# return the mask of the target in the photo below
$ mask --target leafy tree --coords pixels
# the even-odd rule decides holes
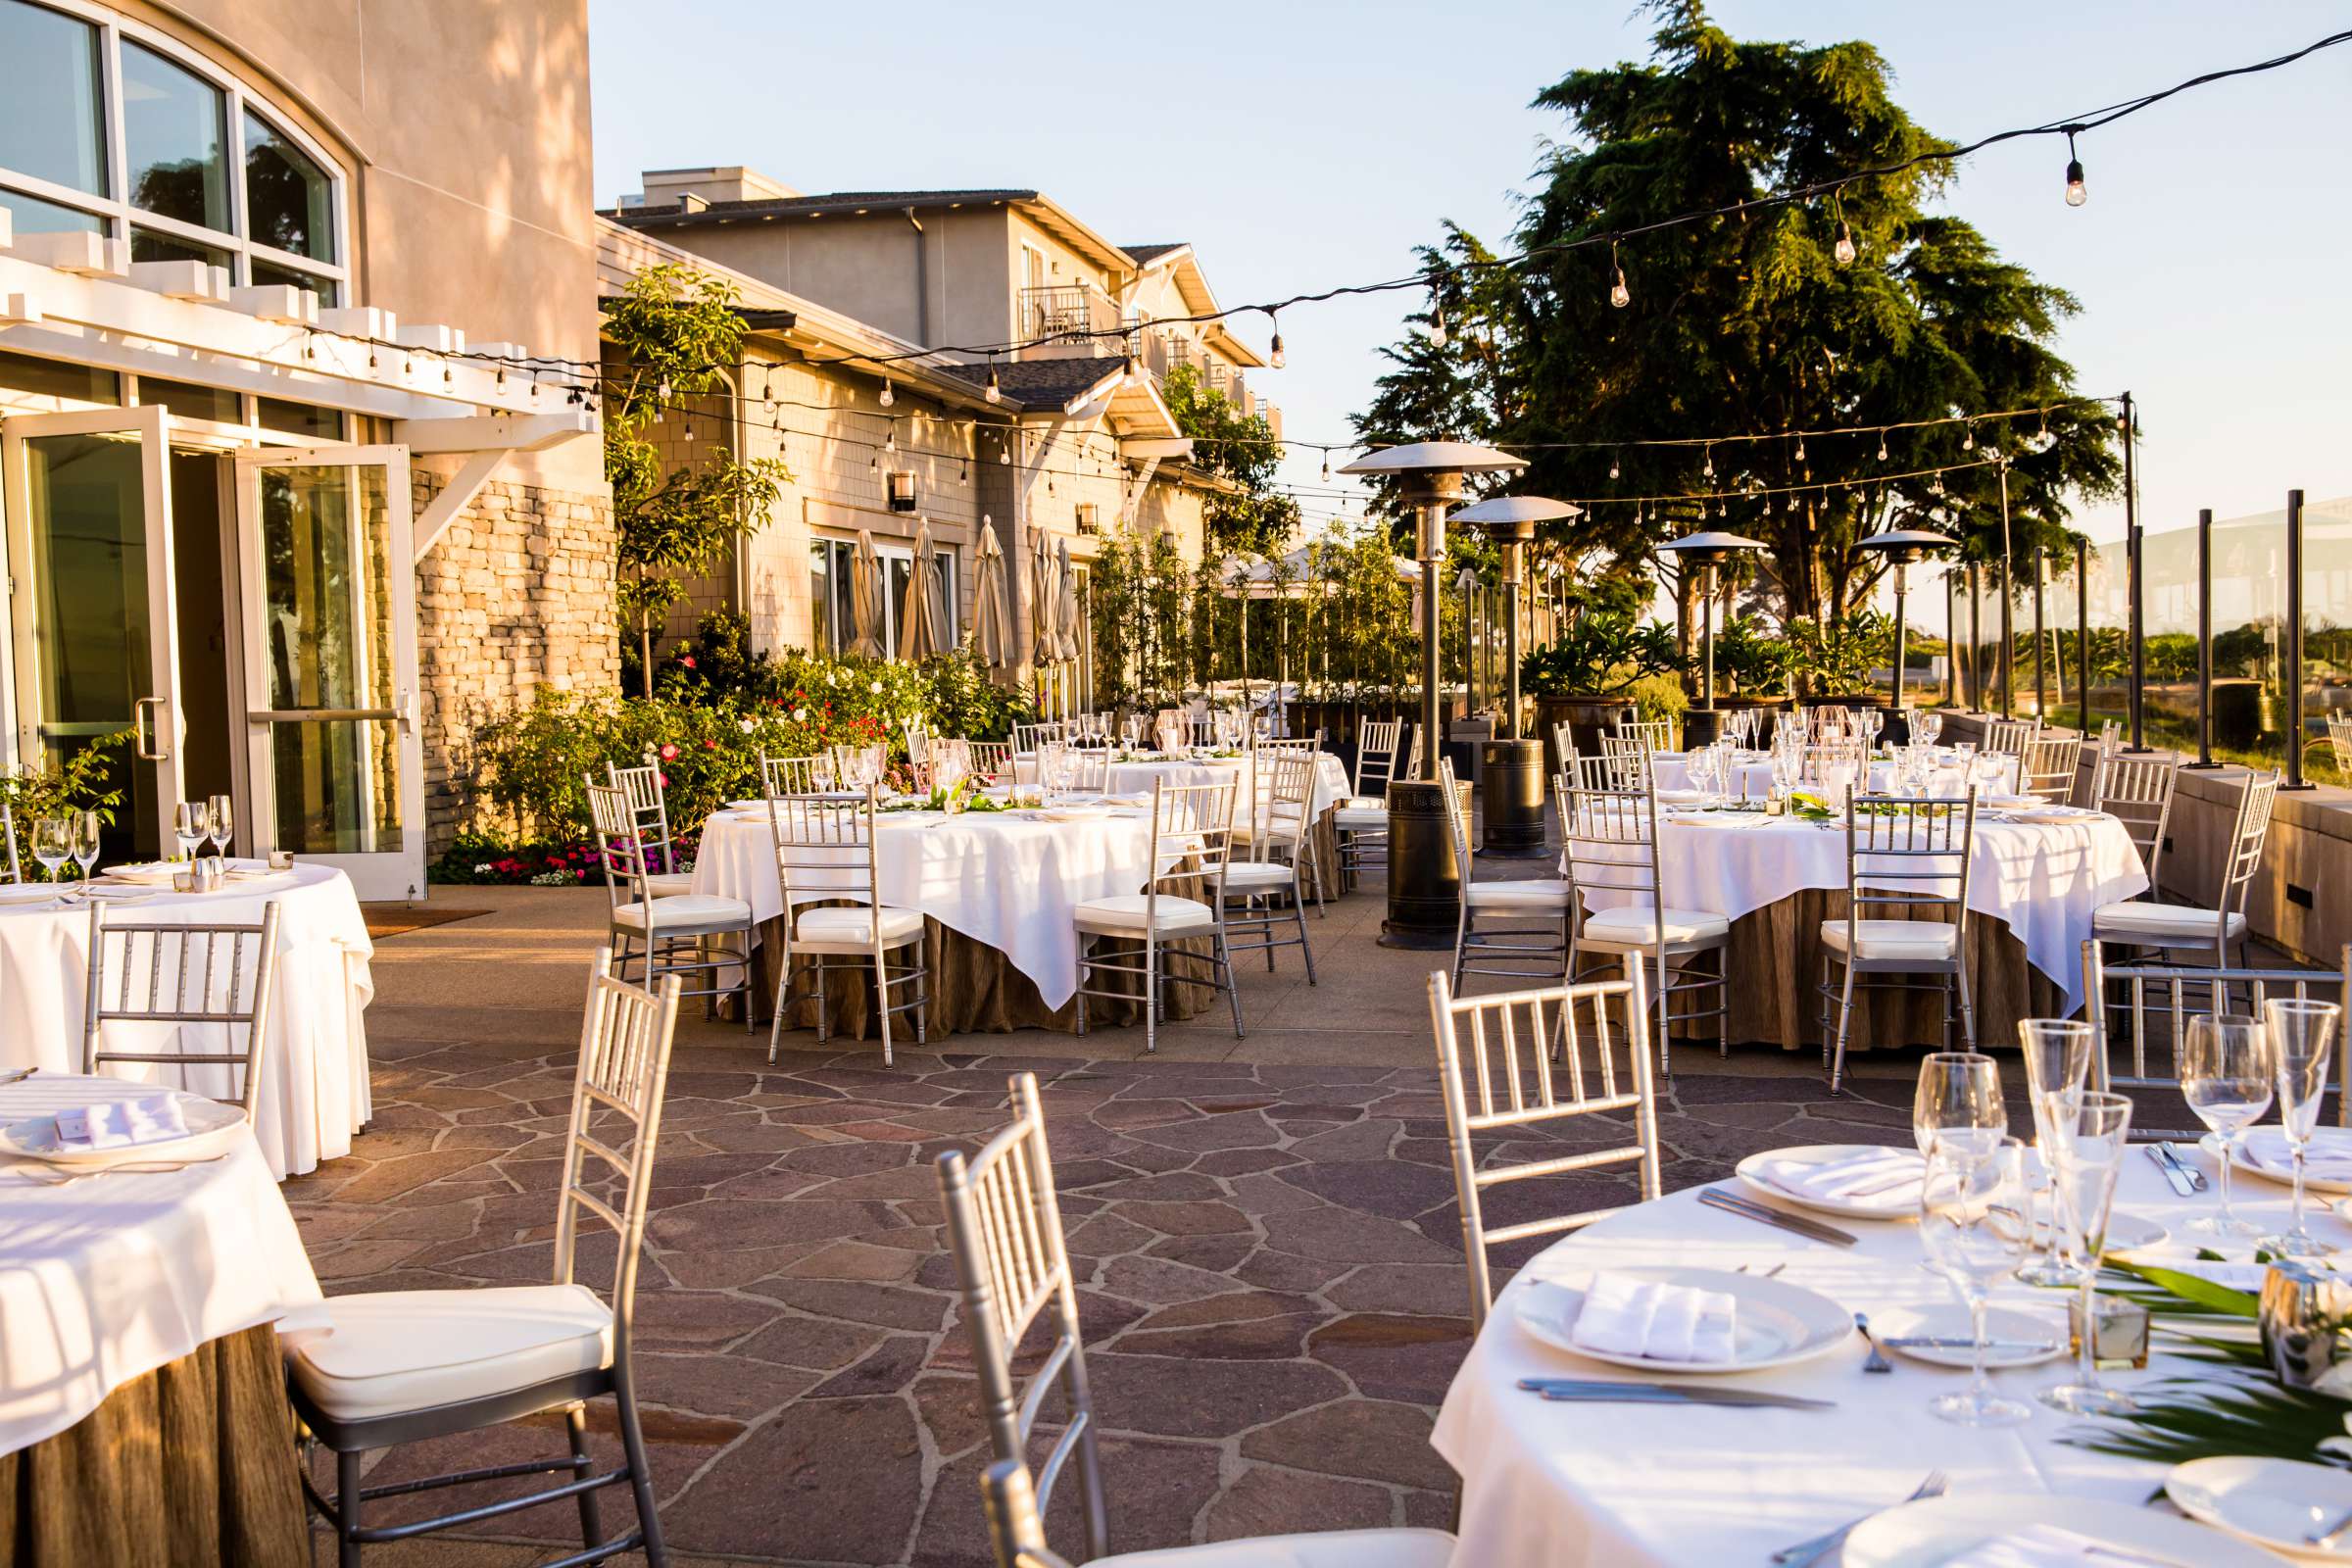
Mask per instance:
[[[1299,522],[1297,501],[1277,488],[1276,477],[1284,451],[1264,416],[1242,414],[1223,393],[1207,386],[1189,365],[1172,368],[1162,384],[1162,395],[1182,434],[1198,441],[1192,463],[1234,487],[1210,494],[1203,510],[1209,555],[1216,556],[1235,551],[1276,554]]]
[[[651,688],[654,633],[684,593],[682,578],[710,570],[736,537],[768,523],[779,486],[792,480],[782,459],[740,460],[717,439],[700,443],[696,460],[668,466],[650,433],[668,406],[725,387],[725,371],[741,362],[745,323],[734,308],[737,296],[732,285],[679,264],[662,264],[636,273],[606,311],[605,335],[611,355],[604,407],[606,475],[612,489],[620,580],[617,593],[621,620],[636,633],[642,680]],[[712,435],[724,434],[725,421],[712,419]]]

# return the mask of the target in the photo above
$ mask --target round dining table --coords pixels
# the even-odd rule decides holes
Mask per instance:
[[[1930,1412],[1929,1400],[1962,1386],[1970,1373],[1894,1355],[1891,1374],[1865,1373],[1866,1346],[1857,1334],[1809,1360],[1750,1374],[1688,1376],[1662,1364],[1657,1375],[1584,1358],[1541,1342],[1519,1323],[1520,1298],[1537,1284],[1601,1269],[1665,1265],[1761,1273],[1828,1297],[1842,1310],[1868,1314],[1883,1334],[1897,1310],[1952,1303],[1950,1288],[1925,1270],[1916,1222],[1818,1217],[1860,1238],[1846,1250],[1704,1205],[1694,1188],[1618,1211],[1535,1254],[1502,1290],[1446,1395],[1431,1442],[1463,1479],[1457,1561],[1489,1568],[1697,1568],[1769,1563],[1772,1552],[1903,1501],[1933,1470],[1944,1473],[1951,1493],[2049,1494],[2139,1505],[2163,1480],[2163,1465],[2109,1456],[2060,1440],[2090,1424],[2037,1404],[2025,1424],[1999,1430],[1951,1425]],[[1546,1401],[1517,1384],[1536,1377],[1703,1383],[1833,1401],[1832,1410]],[[2121,1170],[2116,1209],[2168,1228],[2166,1240],[2131,1256],[2177,1267],[2195,1255],[2187,1221],[2218,1207],[2213,1158],[2181,1146],[2209,1176],[2207,1192],[2179,1198],[2153,1163],[2132,1150]],[[2064,1295],[2010,1283],[1994,1291],[1992,1307],[2031,1314],[2062,1345],[2068,1334]],[[2124,1389],[2195,1373],[2198,1365],[2166,1352],[2187,1345],[2160,1334],[2147,1370],[2100,1373]],[[2032,1402],[2034,1391],[2070,1378],[2073,1364],[2065,1359],[1993,1373],[2002,1394]],[[2234,1184],[2241,1214],[2284,1228],[2287,1189],[2243,1177]],[[2330,1247],[2352,1247],[2352,1230],[2314,1205],[2313,1230]],[[1716,1185],[1755,1197],[1735,1178]]]
[[[1758,751],[1740,751],[1735,754],[1735,765],[1725,793],[1740,799],[1764,800],[1776,787],[1770,754]],[[1927,780],[1930,795],[1958,795],[1965,792],[1969,782],[1968,768],[1957,752],[1941,747],[1936,751],[1937,764]],[[1652,775],[1656,787],[1664,791],[1689,790],[1688,754],[1659,752],[1652,756]],[[1984,790],[2014,793],[2020,789],[2021,758],[2006,756],[2000,776]],[[1871,765],[1868,789],[1886,791],[1895,783],[1896,769],[1892,760],[1877,760]],[[1798,785],[1799,790],[1815,786]]]
[[[309,1544],[275,1332],[320,1300],[319,1288],[270,1164],[248,1128],[237,1128],[224,1154],[174,1167],[158,1157],[65,1179],[57,1168],[29,1161],[0,1164],[0,1517],[10,1520],[1,1556],[23,1568],[79,1568],[141,1561],[214,1561],[265,1568],[307,1563]],[[154,1087],[44,1069],[0,1089],[0,1128],[72,1108],[156,1094]]]
[[[231,860],[233,876],[219,892],[189,893],[99,882],[112,923],[259,924],[269,902],[280,906],[273,995],[254,1124],[261,1156],[278,1179],[349,1153],[353,1135],[372,1114],[364,1011],[372,997],[371,944],[353,885],[340,868],[301,863],[280,873],[256,860]],[[90,924],[89,903],[70,884],[48,893],[31,886],[0,889],[0,1072],[30,1065],[46,1072],[77,1072],[82,1065]],[[232,1047],[220,1026],[113,1021],[104,1026],[104,1042],[117,1050],[214,1052],[243,1048],[241,1031]],[[228,1067],[181,1068],[118,1063],[109,1070],[225,1098],[232,1094]]]

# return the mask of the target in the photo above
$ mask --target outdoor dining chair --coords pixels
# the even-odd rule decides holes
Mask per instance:
[[[1439,762],[1442,790],[1459,876],[1457,930],[1450,974],[1457,989],[1466,974],[1488,974],[1525,981],[1565,974],[1569,959],[1570,883],[1552,878],[1475,881],[1464,807],[1449,758]]]
[[[1011,776],[1013,748],[1009,742],[966,740],[974,774],[988,779],[1009,782]]]
[[[107,903],[93,899],[90,910],[81,1071],[92,1076],[114,1063],[179,1068],[221,1066],[232,1089],[207,1098],[240,1105],[248,1122],[254,1118],[270,1031],[280,906],[269,900],[257,924],[142,923],[110,919]],[[193,1025],[201,1043],[216,1029],[222,1044],[232,1046],[242,1028],[243,1049],[127,1050],[101,1044],[109,1023],[181,1026],[172,1032],[176,1042]]]
[[[1043,742],[1064,740],[1068,726],[1060,721],[1045,721],[1040,723],[1014,724],[1012,745],[1015,753],[1034,753]]]
[[[1261,859],[1276,852],[1300,868],[1302,887],[1311,884],[1315,892],[1319,917],[1327,917],[1325,887],[1328,879],[1321,861],[1321,844],[1312,810],[1313,795],[1320,773],[1323,733],[1319,728],[1309,736],[1291,738],[1262,738],[1253,742],[1247,781],[1248,808],[1236,825],[1234,837],[1237,864],[1246,847],[1250,858]],[[1292,755],[1306,760],[1303,774],[1282,773],[1279,763]],[[1278,777],[1288,778],[1293,787],[1303,792],[1287,799],[1274,787]],[[1299,829],[1294,836],[1285,829],[1294,818]]]
[[[1454,1538],[1430,1530],[1365,1530],[1231,1541],[1108,1559],[1108,1508],[1075,1289],[1060,1218],[1041,1099],[1034,1074],[1022,1072],[1011,1079],[1012,1121],[970,1156],[951,1150],[937,1158],[942,1203],[994,1461],[983,1482],[995,1559],[1001,1568],[1067,1568],[1046,1545],[1041,1517],[1064,1474],[1077,1476],[1085,1549],[1076,1560],[1220,1568],[1446,1568]],[[1058,1390],[1058,1428],[1033,1479],[1026,1459],[1035,1423]],[[1024,1363],[1034,1367],[1023,1386],[1014,1369]]]
[[[22,881],[22,866],[12,807],[0,803],[0,840],[5,840],[5,856],[0,858],[0,884],[15,884]]]
[[[728,995],[739,1000],[748,1032],[755,1027],[752,986],[754,916],[749,903],[709,894],[658,895],[652,890],[652,859],[637,835],[637,819],[622,789],[590,784],[586,791],[609,897],[609,932],[616,972],[625,978],[631,965],[642,965],[642,982],[651,987],[666,975],[706,977],[708,984],[687,988],[681,995],[705,998],[708,1005]],[[726,970],[736,969],[739,978],[731,985],[722,981]]]
[[[1075,1027],[1081,1037],[1088,1032],[1088,998],[1142,999],[1148,1054],[1156,1051],[1156,1027],[1164,1014],[1164,986],[1177,983],[1227,994],[1236,1039],[1244,1037],[1243,1018],[1221,913],[1236,785],[1232,780],[1197,785],[1173,785],[1155,778],[1152,810],[1151,871],[1144,891],[1085,901],[1074,911],[1079,944]],[[1137,991],[1090,987],[1089,980],[1099,975],[1125,976],[1137,981]],[[1168,889],[1168,882],[1198,880],[1206,898],[1196,899]],[[1102,941],[1132,945],[1132,954],[1108,956],[1098,950]],[[1209,943],[1205,954],[1182,945],[1190,940]],[[1200,966],[1187,975],[1174,965]]]
[[[1220,915],[1230,953],[1264,952],[1268,972],[1274,971],[1277,948],[1299,946],[1310,985],[1316,984],[1312,950],[1303,916],[1302,868],[1314,865],[1311,814],[1316,757],[1312,750],[1268,747],[1259,750],[1256,772],[1262,775],[1251,789],[1261,809],[1247,857],[1236,853],[1228,858],[1222,883]],[[1278,934],[1285,924],[1295,926],[1296,935]]]
[[[1489,1188],[1626,1165],[1638,1167],[1638,1202],[1661,1197],[1661,1159],[1656,1122],[1656,1091],[1646,1028],[1649,1012],[1642,958],[1630,956],[1623,979],[1541,988],[1468,999],[1455,997],[1444,971],[1431,972],[1428,982],[1431,1015],[1460,1214],[1473,1332],[1483,1326],[1494,1301],[1490,1252],[1496,1247],[1581,1228],[1625,1206],[1582,1207],[1489,1228],[1483,1210]],[[1608,1142],[1540,1158],[1523,1154],[1543,1134],[1527,1132],[1588,1117],[1605,1118],[1589,1136]]]
[[[2242,965],[2247,926],[2244,910],[2250,888],[2260,866],[2279,784],[2278,772],[2248,774],[2226,841],[2219,895],[2212,906],[2195,906],[2137,900],[2099,906],[2092,914],[2092,937],[2100,942],[2134,949],[2212,951],[2214,967],[2229,967],[2232,945]]]
[[[809,957],[818,1045],[830,1041],[830,1006],[825,983],[828,970],[872,968],[884,1067],[894,1064],[893,1016],[912,1012],[917,1047],[927,1042],[928,996],[924,915],[920,909],[885,906],[878,896],[877,791],[870,785],[861,800],[770,797],[767,803],[783,907],[768,1062],[775,1063],[794,980],[794,958]],[[890,957],[911,949],[913,957],[896,973],[891,972]],[[912,988],[895,1002],[893,987]]]
[[[667,1561],[632,1378],[634,1297],[680,987],[673,974],[650,992],[622,982],[608,949],[598,953],[589,985],[559,1184],[552,1284],[338,1295],[322,1302],[323,1323],[282,1335],[288,1392],[303,1437],[336,1455],[336,1491],[322,1494],[305,1463],[301,1482],[311,1504],[335,1530],[340,1568],[358,1568],[364,1545],[388,1544],[569,1498],[577,1507],[584,1550],[563,1560],[583,1565],[640,1549],[654,1566]],[[373,1450],[497,1427],[561,1410],[568,1439],[568,1456],[490,1465],[423,1479],[364,1486],[362,1461]],[[368,1502],[451,1487],[553,1473],[568,1476],[562,1484],[431,1518],[372,1526],[365,1523]],[[582,1217],[610,1226],[618,1242],[609,1297],[576,1279]],[[585,1400],[613,1397],[624,1463],[599,1474],[589,1451]],[[632,1492],[637,1526],[613,1540],[604,1540],[597,1492],[625,1483]]]
[[[1973,787],[1963,799],[1914,799],[1847,792],[1844,803],[1847,913],[1820,923],[1823,1050],[1832,1094],[1839,1091],[1856,991],[1912,991],[1927,977],[1942,994],[1941,1042],[1949,1050],[1955,1002],[1965,1049],[1975,1049],[1976,1033],[1968,962],[1973,839],[1978,797]],[[1922,909],[1948,914],[1948,918],[1915,918]],[[1827,1009],[1836,1003],[1834,1029]]]
[[[1985,723],[1982,749],[1985,754],[1995,753],[2023,757],[2029,744],[2041,730],[2040,718],[2027,719],[1991,719]]]
[[[1555,780],[1571,915],[1567,970],[1570,981],[1583,982],[1603,971],[1625,968],[1635,956],[1646,956],[1657,981],[1653,997],[1660,1066],[1672,1079],[1671,1043],[1674,1026],[1713,1020],[1720,1055],[1728,1055],[1730,919],[1718,913],[1661,907],[1662,849],[1654,792],[1583,789],[1564,776]],[[1679,1013],[1673,1010],[1676,996],[1689,996],[1691,1004]],[[1625,901],[1604,908],[1592,908],[1595,894],[1603,901]],[[1585,955],[1600,955],[1603,963],[1580,965]],[[1701,993],[1712,993],[1713,1007],[1701,1006]]]
[[[818,793],[814,773],[817,758],[813,756],[792,757],[771,756],[763,752],[759,757],[763,796],[768,799],[783,797],[814,795]]]
[[[1409,756],[1399,772],[1398,758],[1408,726],[1401,720],[1369,720],[1362,728],[1351,795],[1333,808],[1333,822],[1339,848],[1340,871],[1357,874],[1373,865],[1387,864],[1389,830],[1386,794],[1389,783],[1417,774],[1420,756],[1418,729],[1413,730]]]
[[[2092,809],[2116,817],[2139,854],[2150,885],[2147,897],[2160,898],[2160,868],[2169,834],[2170,814],[2180,774],[2178,765],[2168,759],[2106,754],[2095,763],[2088,805]]]
[[[1617,723],[1616,732],[1619,737],[1638,742],[1651,754],[1674,751],[1673,721],[1667,719],[1647,720],[1625,718]]]
[[[2020,773],[2021,793],[2036,796],[2048,804],[2063,806],[2070,803],[2077,785],[2082,740],[2078,735],[2042,733],[2029,739],[2021,755]]]
[[[644,764],[624,769],[607,761],[608,785],[622,790],[635,822],[634,835],[646,847],[649,864],[662,868],[649,873],[646,881],[657,898],[690,893],[693,874],[678,869],[672,829],[666,814],[665,780],[657,759],[650,757]],[[583,775],[583,784],[594,782]]]
[[[1606,761],[1615,788],[1644,790],[1652,788],[1654,773],[1654,748],[1638,736],[1604,734],[1599,737],[1600,755]]]

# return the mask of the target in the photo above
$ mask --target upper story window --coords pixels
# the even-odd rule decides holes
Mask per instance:
[[[344,183],[329,155],[249,99],[241,82],[164,36],[78,0],[0,0],[0,203],[19,234],[81,230],[128,240],[133,261],[192,260],[227,269],[235,284],[288,284],[317,291],[325,306],[346,303],[350,273],[342,242]]]

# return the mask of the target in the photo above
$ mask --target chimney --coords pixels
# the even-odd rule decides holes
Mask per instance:
[[[623,199],[623,206],[655,208],[684,206],[687,211],[702,211],[711,204],[799,198],[804,193],[741,165],[648,171],[643,174],[643,191],[635,200]]]

